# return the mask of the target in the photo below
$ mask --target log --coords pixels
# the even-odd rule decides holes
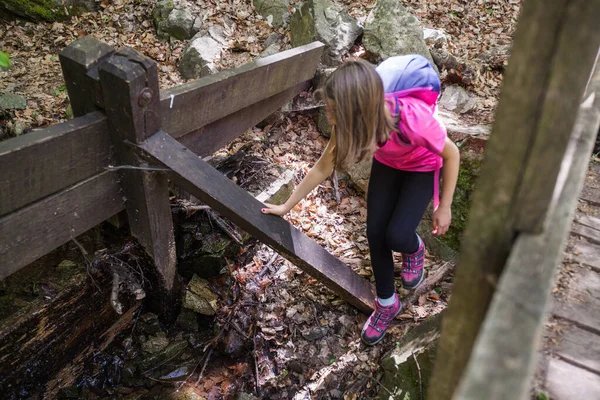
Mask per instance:
[[[262,204],[250,195],[164,132],[158,132],[139,146],[145,156],[154,161],[159,162],[173,171],[170,177],[193,195],[250,234],[271,247],[299,267],[319,280],[342,298],[362,311],[369,312],[373,309],[375,294],[373,286],[366,280],[354,272],[339,260],[280,217],[261,213]]]
[[[102,262],[87,271],[79,267],[66,283],[63,289],[54,296],[41,296],[27,308],[8,318],[0,323],[0,391],[3,399],[13,399],[22,398],[21,391],[28,392],[31,398],[39,398],[32,395],[45,391],[44,384],[72,361],[74,355],[93,351],[98,343],[101,347],[108,339],[103,333],[119,320],[119,316],[110,305],[110,297],[112,276],[110,264]],[[52,268],[57,255],[51,254],[28,268]],[[125,316],[132,304],[122,298],[125,308]],[[107,331],[114,337],[115,329]],[[70,256],[70,260],[76,260],[75,256]],[[57,399],[57,396],[45,398]]]

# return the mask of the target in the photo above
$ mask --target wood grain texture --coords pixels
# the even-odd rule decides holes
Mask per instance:
[[[98,64],[113,53],[114,49],[110,46],[90,36],[86,36],[76,40],[67,46],[59,55],[62,70],[74,116],[78,117],[97,110],[103,107],[103,102],[97,70]]]
[[[0,181],[0,217],[61,190],[101,172],[111,163],[110,146],[106,116],[96,112],[38,131],[35,131],[0,143],[0,170],[2,174]]]
[[[506,262],[514,237],[511,215],[513,204],[520,182],[523,164],[535,129],[541,101],[544,97],[546,83],[550,73],[556,40],[560,33],[561,25],[568,1],[558,0],[550,3],[539,0],[525,2],[522,8],[511,51],[511,57],[505,75],[494,127],[486,146],[486,152],[476,189],[473,194],[469,219],[463,236],[459,261],[454,279],[453,294],[449,302],[448,312],[442,323],[442,335],[438,347],[437,358],[444,361],[436,364],[431,379],[432,383],[427,393],[428,398],[439,400],[451,399],[467,364],[481,324],[484,319],[497,282]]]
[[[123,197],[120,190],[118,173],[107,171],[90,178],[56,194],[50,196],[18,211],[0,218],[0,280],[13,273],[26,265],[102,222],[122,210],[124,206]]]
[[[549,364],[547,380],[548,392],[548,397],[553,400],[597,399],[600,398],[600,379],[597,375],[561,360],[555,359],[551,359]]]
[[[133,151],[125,142],[139,143],[157,131],[160,126],[160,112],[157,67],[155,62],[129,48],[124,48],[99,66],[99,75],[104,98],[105,110],[111,130],[111,138],[115,148],[116,158],[120,164],[137,166],[141,164]],[[165,175],[159,172],[125,169],[121,171],[122,185],[131,231],[155,262],[161,287],[165,288],[167,293],[172,289],[176,275],[176,262],[175,245],[167,179]],[[158,301],[163,312],[168,309],[169,296],[158,295],[162,291],[158,288],[153,292],[162,299]]]
[[[567,147],[577,115],[577,111],[580,106],[580,101],[573,101],[581,99],[593,69],[600,45],[600,30],[597,25],[600,20],[600,0],[574,0],[569,2],[561,27],[559,39],[555,46],[554,57],[550,66],[551,72],[547,83],[534,138],[530,146],[522,181],[514,205],[516,212],[514,219],[516,229],[523,232],[541,232],[546,221],[548,211],[557,206],[557,198],[553,196],[561,165],[558,161],[567,156]],[[598,123],[594,129],[598,132]]]
[[[596,335],[600,335],[600,274],[589,269],[585,269],[577,274],[569,284],[567,301],[555,300],[553,304],[552,310],[555,315],[559,317],[573,322],[589,331],[595,332]]]
[[[600,381],[600,341],[598,336],[588,331],[582,329],[576,326],[569,326],[567,331],[561,338],[555,352],[558,356],[573,364],[577,364],[590,371],[599,375],[598,378]]]
[[[298,85],[312,78],[319,62],[324,45],[318,41],[310,44],[285,51],[272,56],[266,57],[232,70],[225,71],[165,90],[161,94],[161,103],[162,129],[174,137],[178,138],[229,115]]]
[[[599,272],[600,272],[600,245],[596,245],[589,243],[585,241],[578,241],[575,246],[574,252],[575,256],[575,260]]]
[[[581,199],[595,206],[600,207],[600,189],[595,189],[587,187],[584,187],[580,196]]]
[[[584,182],[597,131],[597,122],[600,117],[600,62],[593,76],[591,89],[596,95],[592,103],[583,103],[580,107],[567,150],[568,154],[561,163],[559,178],[562,182],[555,207],[551,208],[547,228],[540,234],[520,233],[516,239],[478,336],[455,398],[464,399],[530,399],[530,380],[535,368],[542,336],[543,325],[549,308],[550,298],[557,266],[561,259],[574,215],[578,197]],[[563,314],[578,315],[592,324],[599,325],[594,321],[600,321],[600,303],[591,293],[600,291],[600,275],[588,270],[593,276],[578,275],[575,280],[587,286],[576,289],[572,294],[587,304],[567,304],[559,306]],[[455,295],[459,293],[455,287]]]
[[[301,91],[307,88],[309,80],[277,94],[202,127],[179,138],[179,142],[200,156],[204,157],[212,154],[217,150],[225,146],[234,139],[270,115],[291,99]]]
[[[209,165],[166,133],[160,131],[139,146],[151,159],[159,162],[174,171],[170,177],[192,194],[218,212],[231,220],[242,229],[277,251],[297,266],[316,278],[346,301],[363,311],[368,312],[373,309],[374,290],[373,286],[320,246],[280,217],[262,214],[261,209],[263,205],[246,192]]]

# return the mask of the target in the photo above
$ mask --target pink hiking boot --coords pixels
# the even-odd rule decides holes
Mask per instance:
[[[424,244],[417,233],[419,244],[418,250],[412,254],[408,254],[402,253],[402,271],[401,275],[403,287],[406,289],[413,290],[423,281],[424,275]]]
[[[394,294],[395,302],[389,306],[382,306],[376,298],[375,302],[376,304],[376,309],[370,316],[364,325],[361,334],[362,340],[368,345],[375,345],[383,338],[388,327],[395,317],[399,314],[402,309],[402,304],[398,298],[397,294]]]

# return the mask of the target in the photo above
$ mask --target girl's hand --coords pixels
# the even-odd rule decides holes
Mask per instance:
[[[450,206],[444,206],[440,205],[433,213],[433,226],[434,228],[432,232],[433,235],[438,236],[444,235],[448,231],[451,221],[451,210]]]
[[[286,214],[286,213],[290,211],[285,205],[286,204],[280,205],[275,205],[267,203],[265,203],[264,202],[265,206],[261,211],[265,214],[272,214],[282,216]]]

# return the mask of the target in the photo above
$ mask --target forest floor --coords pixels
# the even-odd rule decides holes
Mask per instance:
[[[239,391],[260,394],[265,398],[330,398],[361,399],[374,397],[381,389],[379,361],[411,327],[446,307],[451,287],[449,278],[405,309],[380,346],[367,347],[360,343],[359,334],[366,317],[336,297],[318,282],[263,246],[256,245],[256,252],[249,261],[233,260],[227,280],[235,290],[221,293],[222,304],[214,320],[217,340],[207,339],[192,374],[175,384],[162,382],[167,390],[190,390],[198,395],[216,399]],[[14,119],[25,122],[29,128],[45,127],[66,120],[68,100],[58,58],[60,51],[79,36],[91,35],[113,46],[131,46],[158,62],[161,87],[166,88],[185,82],[176,68],[187,42],[175,40],[167,42],[157,38],[151,17],[154,0],[101,0],[100,10],[60,23],[11,22],[0,26],[0,49],[9,53],[13,67],[0,73],[0,91],[17,93],[27,98],[27,109],[14,111]],[[366,204],[363,196],[342,178],[338,187],[329,179],[295,207],[286,218],[367,279],[372,279],[365,228]],[[449,49],[452,54],[469,59],[497,45],[510,44],[520,6],[520,0],[501,0],[468,2],[456,0],[408,0],[403,3],[428,27],[443,30],[449,34]],[[277,127],[253,128],[217,153],[228,156],[243,147],[247,153],[294,171],[297,183],[319,157],[328,140],[317,131],[314,114],[292,113]],[[218,65],[220,70],[237,67],[256,58],[263,49],[261,44],[274,30],[284,36],[289,48],[288,32],[283,29],[275,30],[256,14],[249,0],[205,1],[202,5],[208,12],[208,18],[220,22],[227,16],[236,22],[235,32]],[[481,98],[478,108],[464,117],[473,122],[492,123],[502,80],[501,71],[486,71],[468,89]],[[252,329],[239,335],[247,351],[242,354],[228,354],[225,349],[231,327],[250,316]],[[356,19],[364,19],[375,2],[358,0],[340,1]],[[147,388],[121,388],[121,398],[150,398]],[[427,257],[427,270],[439,268],[442,261]]]

